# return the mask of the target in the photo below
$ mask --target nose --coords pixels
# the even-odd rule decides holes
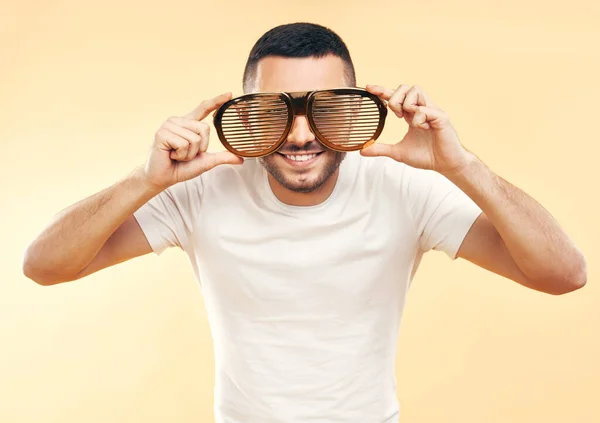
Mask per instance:
[[[317,139],[311,130],[307,120],[306,116],[295,116],[293,122],[292,127],[287,137],[286,144],[290,145],[294,145],[300,148],[304,147],[308,143],[313,142]]]

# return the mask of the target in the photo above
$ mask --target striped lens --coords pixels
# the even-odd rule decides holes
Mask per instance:
[[[378,105],[375,100],[358,92],[346,91],[339,92],[331,91],[316,92],[312,104],[312,117],[315,128],[321,138],[330,143],[332,148],[347,151],[360,149],[367,142],[375,139],[381,130],[382,121],[382,114]]]
[[[255,157],[264,155],[278,148],[280,142],[289,130],[288,123],[291,117],[290,107],[282,95],[274,94],[253,94],[238,98],[227,107],[220,111],[215,118],[215,125],[219,133],[219,137],[224,145],[235,154],[244,157]]]

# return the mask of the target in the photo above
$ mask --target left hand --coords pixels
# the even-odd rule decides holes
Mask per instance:
[[[412,167],[433,170],[443,174],[459,172],[474,156],[464,148],[449,120],[448,115],[436,106],[419,86],[400,85],[395,91],[381,86],[373,85],[367,85],[366,90],[388,102],[388,107],[400,118],[404,118],[409,126],[408,132],[400,142],[394,145],[386,144],[373,144],[360,151],[363,156],[387,156]]]

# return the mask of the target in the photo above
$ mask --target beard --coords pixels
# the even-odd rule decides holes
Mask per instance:
[[[259,162],[276,181],[287,190],[298,193],[310,193],[316,191],[335,174],[346,155],[346,153],[330,150],[326,150],[318,156],[318,162],[315,167],[305,170],[296,170],[287,168],[282,161],[283,159],[279,153],[273,153],[267,156],[259,158]],[[296,148],[286,149],[291,154],[300,154],[310,152],[310,142],[301,149]]]

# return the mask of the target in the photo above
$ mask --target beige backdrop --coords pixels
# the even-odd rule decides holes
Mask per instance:
[[[466,423],[497,422],[592,423],[600,421],[598,398],[600,391],[600,289],[597,282],[598,192],[600,36],[600,7],[596,0],[560,2],[512,0],[493,6],[474,1],[303,1],[295,3],[259,1],[115,1],[36,1],[0,5],[0,121],[2,204],[0,261],[0,421],[8,423],[193,422],[213,421],[213,351],[201,295],[185,256],[176,250],[144,257],[72,283],[51,287],[39,287],[21,274],[22,251],[60,209],[115,182],[144,161],[155,131],[168,116],[187,112],[202,100],[227,91],[241,94],[241,75],[247,54],[258,37],[275,25],[306,20],[330,26],[346,40],[356,65],[359,85],[376,83],[394,87],[402,83],[421,85],[450,114],[463,142],[499,174],[527,191],[552,212],[587,255],[590,281],[584,289],[560,298],[538,293],[459,261],[452,262],[441,253],[430,253],[423,262],[411,290],[401,332],[397,363],[398,391],[406,423]],[[381,142],[398,141],[406,128],[392,114]],[[222,149],[214,136],[210,148]]]

